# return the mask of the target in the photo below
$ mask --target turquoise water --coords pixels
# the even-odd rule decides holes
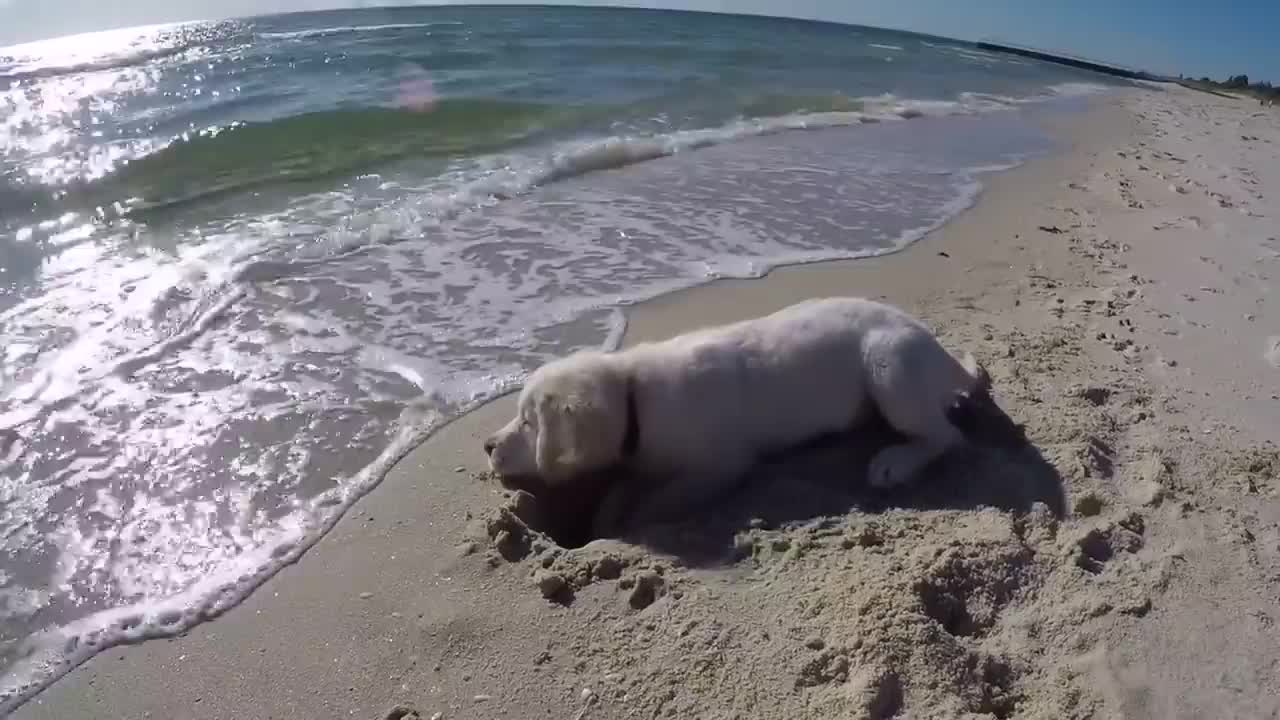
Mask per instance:
[[[779,264],[885,253],[901,248],[973,202],[983,173],[1010,166],[1049,146],[1027,115],[1058,110],[1109,87],[1109,78],[976,50],[961,42],[874,29],[762,18],[649,11],[458,7],[346,11],[120,30],[0,49],[0,674],[0,711],[105,646],[179,631],[220,612],[309,545],[406,450],[452,416],[513,386],[537,363],[576,347],[616,343],[626,304],[718,277],[759,275]]]

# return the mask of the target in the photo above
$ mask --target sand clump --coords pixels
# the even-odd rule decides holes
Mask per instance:
[[[562,604],[572,603],[576,592],[599,582],[611,582],[627,595],[630,606],[639,610],[651,604],[667,591],[665,576],[670,564],[648,556],[642,549],[620,542],[598,541],[585,548],[564,548],[540,529],[541,515],[536,501],[527,491],[508,493],[505,503],[473,526],[471,535],[486,540],[491,548],[486,561],[495,566],[501,562],[526,563],[530,566],[530,583],[548,600]]]

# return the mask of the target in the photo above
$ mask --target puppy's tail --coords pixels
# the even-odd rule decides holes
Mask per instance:
[[[972,397],[984,396],[989,394],[992,386],[990,375],[984,367],[971,352],[965,352],[961,364],[964,369],[973,379],[973,383],[968,390],[968,395]]]

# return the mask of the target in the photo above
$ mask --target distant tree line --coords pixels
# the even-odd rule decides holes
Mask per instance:
[[[1208,77],[1203,77],[1198,80],[1188,79],[1190,82],[1212,88],[1252,94],[1261,98],[1280,100],[1280,87],[1273,86],[1269,81],[1251,82],[1247,74],[1229,76],[1225,81],[1215,81]]]

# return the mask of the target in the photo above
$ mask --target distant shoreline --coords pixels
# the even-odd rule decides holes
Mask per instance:
[[[1126,68],[1115,65],[1035,49],[1028,47],[985,41],[979,41],[974,44],[982,50],[1016,55],[1127,79],[1157,82],[1170,82],[1170,78],[1145,71]]]

